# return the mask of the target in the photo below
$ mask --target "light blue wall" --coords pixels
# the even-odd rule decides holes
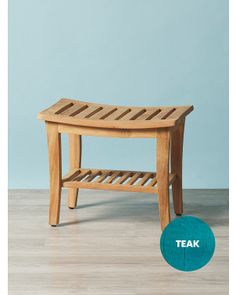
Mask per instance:
[[[228,188],[228,3],[224,0],[66,0],[10,0],[9,7],[9,182],[10,188],[44,188],[48,186],[48,171],[46,137],[44,123],[37,120],[37,113],[61,97],[78,98],[85,100],[103,103],[131,105],[176,105],[194,104],[195,110],[187,119],[184,152],[184,188]],[[83,152],[83,166],[88,167],[140,169],[155,169],[155,141],[148,139],[116,139],[92,138],[86,137],[84,141]],[[64,146],[66,152],[66,140]]]

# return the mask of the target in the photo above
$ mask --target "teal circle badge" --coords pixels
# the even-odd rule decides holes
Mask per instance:
[[[203,267],[209,262],[213,255],[215,248],[215,238],[213,233],[207,223],[200,219],[192,216],[184,216],[176,219],[166,226],[161,236],[160,243],[161,252],[164,258],[170,265],[176,269],[183,271],[194,271]]]

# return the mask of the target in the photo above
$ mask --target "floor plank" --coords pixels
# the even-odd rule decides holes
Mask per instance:
[[[80,190],[79,205],[74,211],[67,208],[67,193],[63,190],[61,216],[61,224],[55,228],[48,226],[48,190],[10,190],[9,195],[9,294],[14,295],[22,294],[27,295],[32,294],[63,295],[67,294],[94,295],[120,294],[125,295],[153,295],[159,294],[166,295],[205,294],[224,295],[228,294],[228,190],[184,190],[184,214],[198,216],[203,219],[210,225],[216,236],[216,249],[214,257],[206,267],[195,272],[186,273],[174,270],[163,259],[160,252],[159,241],[161,235],[156,196],[142,193],[134,193]],[[172,218],[175,218],[172,207]]]

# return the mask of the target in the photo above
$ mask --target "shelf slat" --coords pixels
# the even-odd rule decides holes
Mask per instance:
[[[82,169],[76,169],[66,175],[62,180],[62,186],[66,188],[76,188],[95,189],[108,190],[127,191],[136,192],[157,193],[157,188],[158,184],[156,180],[156,173],[152,172],[132,171],[116,170]],[[169,184],[173,183],[175,179],[175,174],[169,174]]]

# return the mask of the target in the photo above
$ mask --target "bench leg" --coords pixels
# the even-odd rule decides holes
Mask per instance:
[[[160,219],[161,229],[163,230],[170,221],[170,215],[169,192],[169,157],[170,137],[170,133],[169,131],[164,129],[157,132],[157,146],[156,153],[157,163],[156,171],[157,179],[157,186],[159,202],[159,207]]]
[[[171,143],[171,173],[176,174],[176,178],[172,185],[172,192],[173,196],[174,210],[176,215],[180,215],[183,213],[183,209],[182,188],[182,161],[183,149],[184,127],[184,121],[179,124],[179,125],[174,131],[172,134]]]
[[[49,169],[50,179],[50,198],[49,221],[49,225],[56,226],[59,222],[60,213],[61,191],[61,136],[58,130],[58,124],[46,122],[48,145]]]
[[[81,168],[81,154],[82,150],[81,143],[81,135],[71,134],[69,134],[69,156],[70,166],[70,170]],[[72,209],[76,208],[77,204],[78,193],[78,189],[74,188],[70,188],[68,192],[68,206],[71,210]]]

